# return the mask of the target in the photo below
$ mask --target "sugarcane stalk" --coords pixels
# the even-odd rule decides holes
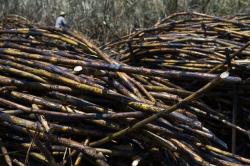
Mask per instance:
[[[49,151],[40,141],[36,139],[35,142],[35,143],[39,148],[44,155],[47,159],[49,165],[52,166],[57,166],[58,165],[55,160],[51,153]]]
[[[215,153],[222,154],[226,156],[234,158],[248,164],[250,163],[250,160],[246,158],[236,155],[233,154],[229,152],[224,151],[212,146],[208,145],[203,145],[199,143],[195,144],[200,147],[202,147],[208,150],[215,152]]]
[[[24,163],[23,163],[16,159],[12,159],[14,160],[12,162],[18,166],[25,166]]]
[[[4,146],[4,142],[3,144],[1,137],[0,140],[1,151],[4,156],[5,162],[8,166],[12,166],[12,164],[13,166],[12,161],[8,153],[8,151],[6,147]]]
[[[36,59],[40,59],[47,60],[53,63],[59,63],[57,62],[69,64],[79,65],[96,68],[99,69],[104,69],[114,71],[127,72],[136,74],[147,75],[160,76],[169,78],[191,78],[189,77],[200,79],[210,80],[217,77],[218,76],[214,74],[204,73],[184,72],[182,72],[174,70],[160,71],[162,70],[153,70],[145,68],[139,67],[141,68],[135,67],[131,67],[126,65],[114,64],[110,64],[112,65],[98,63],[92,62],[86,62],[73,60],[61,59],[53,58],[53,59],[40,56],[41,55],[31,55],[31,54],[26,56]],[[230,77],[226,78],[226,82],[232,82],[232,83],[236,82],[240,82],[241,80],[240,78],[229,76]],[[0,48],[0,52],[4,52],[12,55],[16,55],[20,56],[24,54],[18,54],[12,50],[9,49],[5,50],[1,50]],[[38,73],[43,75],[44,76],[49,77],[48,72],[40,72],[40,70],[35,70],[34,73],[38,74]],[[57,78],[60,79],[60,78],[61,77]],[[97,88],[96,91],[98,91]]]

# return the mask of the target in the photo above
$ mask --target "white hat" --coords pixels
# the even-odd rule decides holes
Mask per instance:
[[[63,11],[61,11],[60,14],[62,16],[67,14]]]

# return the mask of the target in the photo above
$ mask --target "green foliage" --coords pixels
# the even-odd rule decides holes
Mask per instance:
[[[157,20],[177,11],[195,11],[218,15],[230,15],[250,12],[250,0],[0,0],[0,17],[1,17],[7,14],[16,14],[21,15],[41,24],[44,24],[53,26],[58,13],[63,10],[68,13],[67,18],[69,25],[73,27],[73,28],[82,32],[93,39],[105,42],[106,41],[131,32],[135,28],[145,27],[153,25]]]

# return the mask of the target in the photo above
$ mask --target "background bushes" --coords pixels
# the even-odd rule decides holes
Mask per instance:
[[[103,42],[110,40],[122,35],[130,33],[135,28],[146,27],[154,24],[157,20],[177,11],[193,11],[191,10],[217,15],[233,15],[245,13],[250,13],[250,0],[0,0],[0,18],[7,14],[17,14],[39,23],[53,26],[58,13],[63,10],[68,13],[67,19],[72,28],[80,31],[92,39]]]

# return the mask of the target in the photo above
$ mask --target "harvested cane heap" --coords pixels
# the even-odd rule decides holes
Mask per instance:
[[[232,165],[250,164],[247,154],[241,152],[247,147],[249,131],[249,100],[248,96],[250,87],[248,83],[249,73],[248,69],[250,50],[249,46],[250,26],[247,17],[238,17],[230,20],[194,13],[181,13],[170,16],[154,26],[124,37],[117,41],[108,44],[106,48],[109,56],[76,32],[63,31],[49,27],[34,25],[25,19],[14,16],[6,17],[0,32],[0,132],[1,159],[3,164],[12,165],[24,165],[28,163],[38,165],[125,165]],[[230,153],[231,148],[237,153],[245,155],[244,157]],[[232,116],[232,113],[245,115],[241,117]],[[178,15],[182,15],[182,19],[174,21]],[[239,148],[242,143],[244,148]]]

